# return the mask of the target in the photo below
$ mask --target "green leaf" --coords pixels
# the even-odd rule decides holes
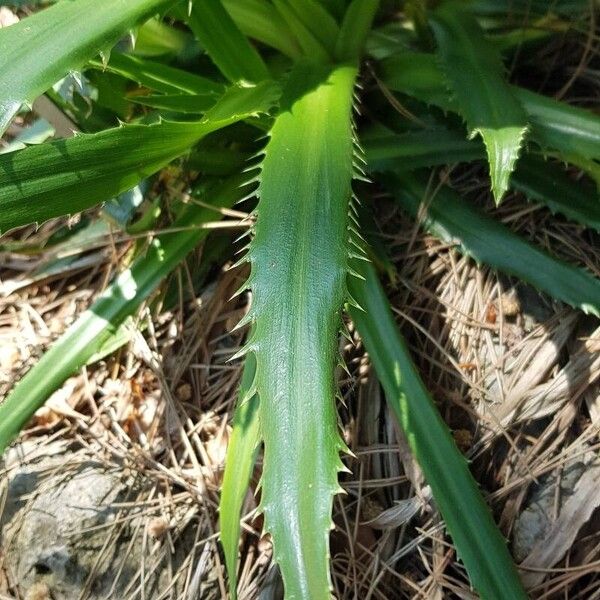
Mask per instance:
[[[191,204],[173,225],[176,232],[162,234],[153,239],[144,254],[138,257],[130,268],[120,274],[99,298],[95,301],[44,355],[16,386],[0,406],[0,455],[12,440],[26,424],[33,414],[67,378],[88,362],[90,358],[103,350],[106,343],[111,340],[127,317],[135,312],[144,299],[148,297],[161,281],[211,230],[200,227],[205,223],[219,219],[221,214],[212,209]],[[238,179],[226,183],[216,189],[208,200],[216,207],[231,207],[244,194]]]
[[[477,141],[466,139],[462,132],[439,127],[397,134],[391,132],[382,134],[371,135],[367,132],[361,136],[361,143],[365,151],[368,166],[370,171],[379,171],[391,168],[395,170],[413,170],[418,168],[478,160],[485,158],[485,149],[482,144]]]
[[[364,280],[349,278],[350,291],[364,310],[349,309],[384,389],[388,403],[405,433],[410,446],[423,471],[445,523],[474,586],[484,599],[527,599],[501,533],[495,525],[490,512],[470,472],[466,461],[457,448],[448,429],[421,379],[395,323],[386,297],[372,265],[363,261],[355,261],[354,267]]]
[[[136,96],[132,96],[128,99],[135,103],[164,111],[168,111],[185,114],[203,114],[214,105],[216,101],[216,96],[209,94],[200,95],[180,94],[156,94],[158,95]]]
[[[498,15],[504,16],[508,13],[511,18],[525,18],[530,19],[550,13],[570,16],[581,17],[590,7],[588,0],[530,0],[507,3],[506,0],[471,0],[469,6],[472,11],[483,16]]]
[[[256,357],[256,376],[253,389],[260,396],[259,416],[264,448],[261,507],[265,520],[265,528],[273,537],[275,559],[280,566],[288,600],[330,599],[329,536],[333,495],[338,491],[337,472],[343,467],[338,453],[346,448],[338,432],[335,404],[336,343],[342,305],[346,292],[346,274],[349,250],[348,214],[353,172],[353,139],[351,119],[355,66],[342,66],[330,71],[328,67],[311,64],[299,66],[291,75],[279,115],[272,129],[262,165],[255,235],[246,258],[252,266],[247,286],[253,291],[252,307],[243,322],[253,322],[253,332],[244,349]]]
[[[173,4],[173,0],[78,0],[62,2],[39,12],[12,26],[0,29],[0,135],[4,132],[10,121],[23,104],[29,104],[70,71],[78,69],[88,60],[102,52],[108,53],[113,44],[130,28],[159,10]]]
[[[518,168],[512,176],[511,185],[532,200],[542,203],[549,207],[553,213],[559,213],[574,221],[600,232],[600,199],[597,189],[582,182],[575,182],[559,169],[559,166],[533,157],[522,157]]]
[[[224,86],[209,79],[138,56],[116,52],[112,52],[108,64],[95,60],[90,61],[89,65],[96,69],[113,73],[120,75],[152,90],[169,94],[190,94],[194,95],[217,94],[223,93]]]
[[[413,170],[421,168],[479,160],[485,158],[485,150],[481,144],[472,140],[466,140],[459,132],[442,128],[437,128],[398,134],[390,133],[364,134],[360,139],[366,154],[368,167],[371,172],[391,170],[396,172]],[[557,165],[545,161],[532,155],[524,155],[521,159],[511,178],[510,187],[525,194],[528,198],[549,207],[552,212],[561,214],[572,220],[592,229],[600,230],[600,200],[597,190],[590,186],[575,182],[559,170]]]
[[[558,149],[567,161],[572,155],[579,155],[590,160],[600,160],[600,116],[591,112],[521,88],[515,88],[516,93],[528,113],[532,128],[533,136],[543,149]]]
[[[155,172],[185,152],[197,141],[208,134],[252,115],[269,110],[278,94],[278,87],[271,82],[264,82],[254,87],[230,88],[201,121],[181,123],[163,121],[152,125],[129,125],[95,134],[79,136],[33,147],[0,156],[0,231],[35,222],[39,223],[54,217],[75,213],[95,205],[131,188],[142,179]]]
[[[176,57],[184,61],[189,61],[199,56],[201,49],[191,33],[172,26],[157,18],[151,18],[133,31],[132,37],[135,43],[135,54],[144,57]]]
[[[289,57],[296,59],[301,56],[301,51],[291,31],[274,6],[265,0],[223,0],[223,4],[240,30],[246,35],[278,50]]]
[[[181,8],[179,12],[215,64],[227,79],[233,82],[247,81],[256,83],[269,78],[269,72],[264,62],[256,50],[238,28],[220,0],[195,0],[191,5],[191,11],[188,15],[185,8]]]
[[[460,113],[466,121],[472,136],[480,134],[485,144],[489,161],[492,192],[498,204],[508,188],[509,179],[514,167],[527,130],[527,118],[525,112],[504,77],[504,68],[495,47],[486,39],[476,20],[454,3],[445,3],[431,15],[431,23],[438,45],[438,56]]]
[[[287,5],[288,10],[292,12],[296,18],[311,34],[317,40],[331,57],[334,53],[336,41],[339,34],[339,27],[336,21],[326,9],[314,0],[281,0],[280,5]]]
[[[376,13],[379,7],[379,0],[352,0],[345,14],[335,47],[335,55],[338,60],[346,60],[359,58],[363,51],[364,44],[369,33]]]
[[[588,272],[557,259],[511,232],[507,227],[488,217],[465,201],[447,187],[441,187],[432,198],[427,196],[427,183],[412,176],[405,174],[383,176],[386,186],[405,210],[414,217],[423,218],[422,224],[426,229],[447,243],[457,243],[457,249],[478,261],[529,283],[551,296],[585,312],[600,316],[600,281]]]
[[[512,86],[512,91],[525,110],[531,125],[531,136],[544,150],[557,149],[565,160],[571,160],[575,154],[591,160],[600,160],[600,116],[586,110],[552,99],[517,86]],[[384,82],[390,89],[410,95],[426,103],[435,105],[445,110],[460,112],[458,107],[445,88],[443,75],[431,54],[406,51],[401,54],[381,61],[381,75]]]
[[[220,537],[224,552],[229,579],[230,599],[237,600],[237,571],[241,513],[255,463],[260,437],[258,413],[259,396],[248,397],[254,381],[256,368],[254,355],[249,355],[246,359],[239,392],[239,401],[235,411],[232,434],[229,440],[219,506],[220,522]]]
[[[273,4],[292,32],[301,48],[304,55],[311,60],[324,63],[330,60],[331,56],[327,49],[314,34],[311,28],[307,27],[303,20],[293,8],[287,0],[273,0]]]

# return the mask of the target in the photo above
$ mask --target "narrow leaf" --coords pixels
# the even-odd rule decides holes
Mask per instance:
[[[365,151],[368,166],[371,171],[381,171],[390,168],[394,170],[413,170],[418,168],[478,160],[485,158],[485,149],[482,144],[477,141],[465,139],[464,133],[439,127],[435,128],[396,134],[392,132],[370,136],[368,132],[361,136],[361,143]]]
[[[335,55],[338,60],[347,60],[359,58],[363,51],[364,44],[369,33],[376,13],[379,7],[379,0],[352,0],[346,11],[337,40],[335,50]]]
[[[132,125],[37,146],[0,156],[0,231],[35,222],[40,223],[51,218],[74,213],[89,208],[130,188],[188,150],[192,145],[207,134],[255,114],[269,110],[278,94],[278,87],[268,81],[251,88],[231,88],[201,121],[181,123],[163,121],[152,125]]]
[[[330,600],[329,535],[333,495],[338,491],[337,472],[343,467],[338,453],[345,448],[338,431],[335,404],[336,341],[345,289],[348,247],[348,211],[351,192],[353,145],[351,114],[356,68],[343,66],[331,71],[313,64],[298,67],[291,75],[281,111],[273,126],[262,167],[255,235],[248,254],[251,270],[248,286],[254,293],[249,317],[255,329],[244,351],[255,354],[257,366],[255,386],[260,399],[259,416],[264,448],[261,507],[265,518],[265,529],[273,535],[274,557],[281,569],[288,600]]]
[[[474,17],[454,3],[445,3],[432,14],[431,23],[438,45],[438,53],[444,74],[448,81],[459,111],[466,121],[472,135],[480,134],[485,144],[489,161],[492,192],[498,204],[508,188],[510,175],[514,168],[527,128],[527,118],[525,112],[504,77],[504,68],[496,48],[487,40]]]
[[[256,460],[256,456],[260,438],[258,414],[259,396],[249,397],[255,377],[255,358],[250,354],[246,359],[238,396],[239,400],[235,411],[232,434],[229,440],[219,506],[220,522],[220,538],[223,546],[228,575],[231,600],[237,600],[237,571],[241,513]]]
[[[215,64],[227,79],[233,82],[247,81],[256,83],[269,78],[268,69],[259,54],[240,30],[224,7],[220,0],[195,0],[191,5],[191,12],[187,15],[185,6],[181,8],[179,13],[189,26]]]
[[[203,114],[215,104],[216,100],[215,96],[207,94],[201,95],[179,94],[155,94],[144,96],[132,96],[128,98],[134,103],[161,110],[185,114]]]
[[[0,406],[0,455],[12,440],[26,424],[33,414],[66,379],[87,363],[89,359],[102,350],[104,345],[118,330],[121,323],[138,308],[144,299],[148,297],[166,275],[207,235],[210,230],[201,228],[201,224],[221,218],[219,212],[192,204],[173,225],[177,232],[161,234],[154,239],[145,253],[138,258],[129,269],[120,274],[99,298],[95,301],[44,355],[16,386]],[[239,180],[234,180],[216,190],[210,200],[214,206],[231,207],[244,193],[239,187]]]
[[[552,212],[559,213],[574,221],[600,232],[600,199],[597,189],[582,182],[575,182],[559,169],[557,165],[532,157],[523,157],[518,168],[512,176],[511,186],[523,193],[530,199],[544,204],[550,208]]]
[[[213,94],[222,94],[224,86],[207,78],[151,60],[133,55],[116,52],[112,52],[108,64],[95,60],[90,61],[89,65],[97,69],[114,73],[136,82],[152,90],[169,94],[192,94],[196,95]]]
[[[296,59],[301,56],[301,51],[291,31],[284,20],[271,3],[266,0],[223,0],[223,4],[240,30],[246,35],[278,50],[289,57]]]
[[[282,0],[282,4],[286,4],[296,17],[314,37],[327,51],[329,55],[333,55],[335,48],[336,40],[339,34],[339,27],[336,21],[331,15],[320,3],[315,0]]]
[[[322,62],[327,62],[332,58],[327,49],[306,25],[286,0],[272,0],[275,7],[290,29],[297,40],[305,56],[312,60]]]
[[[0,29],[0,135],[4,132],[10,121],[23,104],[29,104],[70,71],[78,69],[87,61],[103,51],[108,51],[123,34],[138,22],[142,21],[161,9],[173,4],[174,0],[77,0],[58,3],[29,17],[14,25]]]
[[[364,310],[349,309],[384,389],[388,403],[405,433],[411,448],[424,473],[440,512],[473,584],[482,598],[493,599],[509,598],[515,600],[527,598],[503,538],[496,525],[464,458],[457,448],[448,429],[421,379],[395,323],[386,297],[372,265],[363,261],[355,261],[354,267],[364,279],[349,278],[350,291]]]
[[[512,86],[513,93],[524,108],[531,126],[531,137],[545,150],[557,149],[567,162],[576,155],[592,160],[600,160],[600,116],[591,112],[533,92],[517,86]],[[381,61],[381,75],[384,82],[390,89],[413,96],[426,103],[435,105],[445,110],[460,112],[456,103],[445,88],[443,75],[436,63],[434,55],[407,51]]]
[[[600,116],[590,111],[569,105],[564,102],[521,88],[515,88],[516,94],[527,111],[532,125],[532,132],[537,142],[545,149],[555,148],[561,152],[567,161],[571,155],[579,155],[590,160],[600,160]]]
[[[458,131],[438,128],[400,134],[388,133],[369,135],[369,131],[361,137],[361,142],[366,154],[369,170],[373,172],[391,170],[397,172],[484,159],[486,153],[481,143],[471,140],[466,140]],[[526,155],[521,158],[511,178],[510,188],[524,193],[529,199],[545,205],[554,213],[558,213],[589,228],[600,230],[600,200],[597,190],[583,182],[576,182],[560,171],[558,166],[547,162],[533,155]]]
[[[448,243],[456,243],[459,250],[478,261],[507,274],[516,276],[551,296],[585,312],[600,316],[600,281],[588,272],[557,259],[519,237],[503,225],[485,215],[448,188],[441,187],[433,197],[428,197],[426,183],[412,176],[406,175],[383,176],[388,188],[403,208],[415,218],[424,215],[423,226],[432,233]]]

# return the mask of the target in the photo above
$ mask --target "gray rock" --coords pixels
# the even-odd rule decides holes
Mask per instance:
[[[107,599],[116,580],[114,552],[103,552],[110,523],[118,514],[112,504],[124,499],[126,488],[117,469],[107,470],[105,466],[81,452],[69,453],[63,448],[54,447],[38,457],[31,455],[23,462],[18,460],[19,448],[8,455],[5,462],[8,471],[2,484],[5,489],[6,499],[5,507],[0,519],[0,541],[5,560],[5,567],[14,583],[24,592],[42,584],[48,587],[51,597],[56,600],[74,600],[83,596],[92,599]],[[129,564],[125,564],[125,571],[135,569],[140,557],[132,556]]]

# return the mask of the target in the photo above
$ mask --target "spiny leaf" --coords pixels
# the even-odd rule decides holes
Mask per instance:
[[[483,598],[520,600],[527,598],[502,535],[494,524],[489,510],[474,479],[469,471],[466,461],[457,448],[430,395],[421,379],[395,323],[386,297],[372,265],[363,261],[355,261],[355,267],[365,280],[350,278],[349,285],[352,294],[365,310],[361,311],[351,308],[350,312],[385,391],[387,401],[402,428],[431,488],[437,505],[474,586]]]
[[[545,150],[557,149],[567,161],[578,155],[590,160],[600,160],[600,116],[591,112],[533,92],[517,86],[512,86],[512,91],[527,113],[531,128],[531,137]],[[381,62],[381,75],[384,82],[390,89],[410,95],[422,101],[456,113],[460,111],[455,101],[449,94],[445,88],[443,75],[432,54],[404,51],[403,53],[386,59]]]
[[[224,92],[224,86],[207,78],[148,59],[133,55],[116,52],[112,52],[108,63],[104,64],[100,61],[94,60],[90,61],[89,65],[99,70],[111,72],[120,75],[136,82],[152,90],[169,94],[189,94],[193,95],[220,94]]]
[[[390,132],[381,134],[371,135],[367,132],[361,136],[361,142],[365,150],[369,171],[381,171],[390,168],[394,170],[413,170],[418,168],[478,160],[485,157],[485,150],[482,144],[477,141],[466,139],[462,132],[439,127],[397,134]]]
[[[263,82],[257,86],[245,88],[231,87],[201,121],[181,123],[163,121],[152,125],[129,125],[95,134],[85,135],[28,148],[0,156],[0,231],[35,222],[40,223],[51,218],[74,213],[89,208],[130,188],[188,150],[193,144],[206,135],[237,121],[270,109],[279,92],[278,86],[270,82]]]
[[[194,0],[191,6],[191,12],[187,15],[185,6],[180,8],[178,14],[185,20],[212,60],[226,78],[233,82],[247,81],[256,83],[269,78],[268,69],[259,54],[244,35],[238,28],[220,0]]]
[[[112,46],[129,28],[160,10],[173,4],[174,0],[79,0],[62,2],[33,15],[12,26],[0,29],[0,136],[4,132],[10,121],[22,105],[32,103],[36,98],[69,72],[78,69],[87,61],[103,51],[108,51]]]
[[[557,259],[511,232],[508,228],[483,214],[446,187],[439,188],[431,199],[427,194],[427,183],[407,174],[399,175],[387,175],[383,177],[387,187],[405,210],[414,217],[425,215],[422,226],[448,243],[456,243],[459,250],[480,262],[505,273],[518,277],[553,297],[585,312],[600,316],[600,281],[588,272]]]
[[[391,132],[373,134],[365,133],[360,140],[366,152],[370,172],[391,170],[397,172],[414,170],[420,168],[480,160],[486,156],[482,144],[473,140],[466,140],[461,133],[443,128],[395,134]],[[557,165],[547,162],[536,156],[530,154],[522,157],[511,178],[510,188],[522,192],[530,199],[545,205],[554,213],[558,213],[589,228],[600,230],[600,199],[597,190],[582,183],[577,183],[560,171]]]
[[[228,575],[231,600],[235,600],[237,596],[237,570],[241,512],[254,466],[260,438],[258,414],[259,396],[248,397],[254,382],[256,366],[254,357],[251,353],[246,359],[238,396],[238,401],[233,422],[233,430],[229,440],[219,506],[220,520],[220,538],[223,546]]]
[[[585,226],[600,232],[600,199],[597,189],[582,182],[576,182],[571,179],[554,164],[528,156],[522,158],[517,169],[512,176],[511,186],[525,194],[530,199],[544,204],[550,208],[552,212],[559,213]]]
[[[168,111],[185,114],[203,114],[215,104],[216,100],[215,96],[207,94],[201,95],[179,94],[155,94],[143,96],[131,96],[129,99],[134,103],[165,111]]]
[[[288,600],[330,599],[329,536],[333,495],[339,490],[337,475],[342,466],[339,454],[345,447],[337,428],[334,373],[336,361],[336,345],[348,263],[348,213],[353,171],[353,140],[351,117],[355,67],[343,66],[332,70],[312,64],[298,66],[291,74],[280,113],[275,122],[262,166],[255,233],[247,258],[252,266],[248,286],[254,294],[247,320],[253,323],[253,333],[244,350],[256,355],[256,390],[260,399],[259,416],[264,448],[261,507],[265,518],[265,529],[272,534],[275,558],[281,569]],[[287,457],[296,457],[292,466]]]
[[[498,204],[508,188],[510,175],[514,168],[527,128],[527,116],[504,77],[504,68],[494,46],[486,40],[476,20],[455,3],[445,3],[431,15],[431,22],[438,46],[438,53],[445,76],[456,99],[456,105],[460,113],[465,119],[472,135],[479,133],[482,137],[486,147],[490,167],[491,185],[495,199]]]
[[[220,218],[220,214],[214,210],[192,204],[173,225],[177,232],[161,234],[154,239],[144,254],[137,258],[131,267],[120,274],[98,299],[78,319],[44,355],[16,386],[0,406],[0,455],[36,411],[56,389],[60,387],[67,378],[88,362],[118,330],[122,322],[138,308],[144,299],[148,297],[166,275],[208,234],[209,230],[201,228],[201,224]],[[232,180],[215,189],[207,200],[217,207],[231,207],[243,194],[239,180]]]
[[[568,162],[570,155],[579,155],[590,160],[600,160],[600,116],[592,112],[522,88],[514,88],[517,96],[527,111],[532,127],[533,136],[543,149],[558,149]]]

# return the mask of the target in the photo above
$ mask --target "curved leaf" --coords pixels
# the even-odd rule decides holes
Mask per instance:
[[[189,26],[215,64],[227,79],[233,82],[247,81],[256,83],[269,78],[268,69],[259,54],[240,30],[222,4],[221,0],[195,0],[190,5],[191,9],[188,15],[182,7],[179,13]]]
[[[145,96],[135,95],[127,98],[134,103],[164,111],[186,114],[203,114],[215,104],[216,100],[215,96],[208,94],[201,95],[179,94],[154,94]]]
[[[10,121],[23,104],[30,103],[70,71],[78,69],[88,60],[102,52],[108,52],[112,46],[129,28],[160,10],[174,4],[175,0],[73,0],[58,3],[11,26],[0,29],[0,136],[4,132]]]
[[[511,185],[532,200],[539,202],[548,206],[553,213],[559,213],[574,221],[600,232],[600,197],[596,188],[581,182],[576,182],[571,179],[555,165],[533,157],[522,157],[517,169],[512,176]]]
[[[327,49],[313,32],[311,28],[307,27],[303,20],[294,9],[288,0],[272,0],[275,7],[297,40],[304,54],[312,60],[323,62],[328,62],[331,57]]]
[[[240,534],[240,517],[255,463],[260,437],[258,414],[259,396],[247,397],[254,381],[256,365],[254,356],[250,354],[246,359],[238,396],[239,398],[233,421],[233,430],[228,445],[226,461],[219,506],[220,522],[220,537],[223,547],[228,574],[231,600],[235,600],[237,596],[237,576],[238,550]]]
[[[129,54],[111,52],[109,63],[93,60],[88,64],[96,69],[117,74],[134,81],[152,90],[169,94],[191,94],[195,95],[220,94],[224,92],[224,86],[207,78],[148,59]]]
[[[413,170],[418,168],[478,160],[485,158],[485,149],[480,142],[466,139],[463,133],[441,127],[397,134],[391,132],[372,136],[368,134],[361,136],[361,143],[365,151],[369,171],[394,170]]]
[[[89,208],[130,188],[188,150],[196,142],[207,134],[255,114],[268,111],[278,95],[278,87],[269,81],[252,88],[231,88],[205,116],[202,121],[181,123],[163,121],[152,125],[129,125],[119,128],[40,145],[0,156],[0,231],[35,222],[40,223],[51,218],[74,213]]]
[[[379,6],[379,0],[352,0],[345,13],[335,47],[335,55],[338,60],[346,60],[357,59],[361,55],[367,37],[371,30],[372,24]]]
[[[480,262],[527,282],[551,296],[585,312],[600,316],[600,281],[585,270],[573,266],[553,257],[511,232],[508,228],[483,214],[446,187],[439,188],[434,197],[428,197],[426,183],[412,176],[404,175],[387,175],[383,177],[387,187],[404,209],[415,218],[423,216],[423,226],[441,239],[449,243],[456,243],[459,250]]]
[[[527,90],[518,86],[512,86],[513,93],[524,108],[531,126],[531,137],[544,149],[557,149],[567,161],[575,154],[591,160],[600,160],[600,116],[588,111]],[[401,54],[386,59],[381,62],[382,79],[390,89],[410,95],[422,101],[457,113],[461,112],[456,103],[445,89],[443,75],[436,63],[433,54],[406,51]]]
[[[350,312],[385,391],[387,401],[399,422],[432,490],[437,505],[474,586],[481,594],[481,598],[518,600],[527,598],[503,538],[493,521],[489,510],[468,468],[467,462],[461,454],[418,373],[395,323],[386,297],[372,265],[363,261],[356,261],[354,266],[364,280],[349,278],[350,291],[364,310],[350,308]]]
[[[237,25],[244,34],[278,50],[291,58],[299,58],[301,54],[300,48],[286,23],[272,4],[266,0],[223,0],[223,4]]]
[[[14,388],[5,400],[0,405],[0,455],[12,440],[26,424],[33,414],[66,379],[89,361],[118,330],[121,323],[139,307],[143,300],[149,296],[162,280],[210,231],[199,227],[204,223],[220,218],[220,214],[213,209],[191,204],[173,225],[177,232],[161,234],[153,240],[144,254],[138,257],[130,268],[120,274],[91,307],[80,316]],[[239,185],[239,181],[235,180],[224,184],[213,192],[211,200],[214,207],[231,207],[244,194]]]
[[[458,131],[438,128],[400,134],[388,133],[362,136],[361,142],[365,151],[369,170],[373,172],[390,170],[398,172],[414,170],[420,168],[480,160],[486,156],[482,144],[472,140],[466,140]],[[573,181],[555,165],[532,155],[526,155],[521,158],[518,165],[511,178],[510,187],[525,194],[529,199],[545,205],[554,213],[558,213],[589,228],[600,230],[600,199],[597,190],[590,186]]]
[[[252,306],[244,322],[253,322],[253,332],[243,352],[252,352],[256,358],[256,377],[252,391],[258,392],[260,428],[264,444],[261,509],[265,518],[265,529],[273,535],[274,556],[281,569],[288,600],[310,598],[314,600],[330,599],[329,551],[332,499],[339,488],[337,475],[342,466],[339,454],[345,447],[338,431],[335,404],[336,341],[344,295],[348,255],[348,213],[353,172],[353,139],[351,121],[353,87],[357,69],[348,65],[330,71],[324,67],[308,65],[299,67],[291,74],[282,109],[273,126],[262,166],[255,233],[246,258],[252,266],[247,286],[253,291]]]
[[[497,50],[485,37],[476,20],[462,8],[454,3],[445,3],[431,15],[431,23],[438,45],[438,54],[445,75],[455,98],[458,111],[465,119],[472,136],[479,132],[486,147],[490,169],[492,192],[498,204],[508,188],[510,175],[513,170],[527,130],[527,118],[525,112],[504,77],[504,68]]]

